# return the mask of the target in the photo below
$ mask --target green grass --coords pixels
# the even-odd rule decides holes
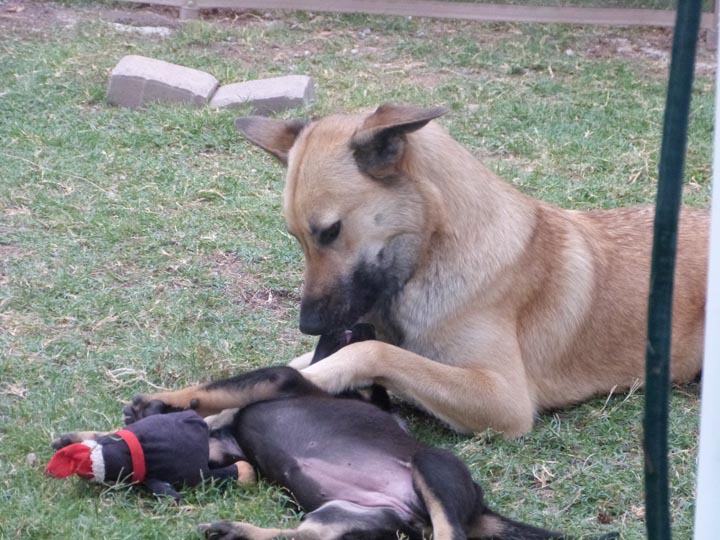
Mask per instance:
[[[109,71],[124,54],[142,54],[203,69],[226,81],[303,72],[316,78],[318,99],[307,115],[371,107],[386,101],[449,105],[453,113],[441,120],[461,142],[522,191],[568,208],[605,208],[653,201],[667,67],[643,50],[669,43],[666,32],[585,27],[481,24],[357,16],[292,14],[190,23],[164,41],[119,33],[93,15],[92,4],[83,1],[81,21],[69,27],[59,21],[5,28],[0,33],[0,358],[0,538],[196,538],[195,524],[217,518],[236,518],[270,526],[298,518],[284,493],[267,485],[223,489],[208,485],[189,492],[179,507],[124,489],[98,487],[78,480],[52,481],[41,475],[53,434],[72,429],[108,429],[119,426],[121,405],[135,393],[158,386],[171,388],[287,360],[313,346],[295,330],[302,266],[301,252],[285,232],[281,216],[282,171],[272,160],[240,139],[232,127],[233,113],[157,105],[138,113],[110,107],[103,100]],[[421,439],[458,451],[486,487],[490,503],[511,516],[578,535],[617,530],[627,539],[643,538],[641,417],[644,397],[639,393],[596,400],[572,409],[540,416],[533,434],[510,442],[486,433],[467,438],[450,433],[429,418],[403,410]],[[695,386],[673,391],[670,443],[674,538],[689,540],[692,528],[698,403]],[[690,205],[708,205],[713,84],[705,70],[698,79],[693,104],[685,197]],[[631,55],[616,50],[622,39],[630,39]],[[26,462],[29,453],[36,453],[39,463]]]

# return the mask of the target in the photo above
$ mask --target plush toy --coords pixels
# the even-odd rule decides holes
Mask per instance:
[[[143,485],[156,495],[167,495],[179,500],[179,495],[173,487],[193,486],[208,478],[231,479],[245,482],[254,474],[249,463],[242,460],[226,467],[210,468],[209,457],[210,442],[208,425],[194,410],[178,412],[146,417],[112,434],[89,434],[91,438],[70,444],[61,439],[52,445],[56,448],[61,446],[46,467],[46,473],[55,478],[64,478],[73,474],[99,482],[130,482]]]

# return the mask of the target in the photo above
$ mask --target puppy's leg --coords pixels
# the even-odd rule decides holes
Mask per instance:
[[[204,534],[204,537],[209,540],[266,540],[283,539],[306,540],[323,540],[331,537],[323,537],[312,534],[308,532],[302,533],[297,529],[286,529],[264,528],[258,527],[249,523],[228,521],[219,521],[208,524],[203,524],[199,526],[199,531]]]
[[[231,480],[243,485],[255,484],[257,480],[257,473],[249,462],[241,460],[231,465],[209,469],[209,478],[213,478],[219,480]]]
[[[366,507],[343,501],[332,501],[309,513],[299,527],[292,529],[261,528],[248,523],[223,521],[202,525],[198,527],[208,540],[339,540],[346,538],[376,540],[396,540],[399,536],[398,531],[403,532],[404,526],[395,512],[388,508]]]
[[[527,540],[540,540],[563,539],[564,535],[511,520],[493,512],[485,504],[482,489],[472,478],[468,469],[460,459],[448,451],[432,448],[420,451],[413,459],[412,465],[413,483],[416,491],[425,504],[431,519],[434,540],[464,540],[468,538],[477,539],[510,540],[520,539]]]
[[[319,389],[302,377],[299,372],[289,367],[281,366],[260,369],[227,379],[193,386],[176,391],[137,395],[124,410],[126,424],[150,415],[194,408],[202,417],[216,414],[225,409],[242,408],[252,403],[272,399],[317,393],[322,393]]]
[[[444,450],[431,448],[422,450],[415,455],[412,462],[412,477],[415,490],[424,503],[431,520],[433,540],[465,540],[467,525],[475,514],[478,506],[482,504],[482,500],[478,501],[475,485],[466,467],[456,456]]]
[[[506,340],[501,335],[492,349],[492,361],[475,367],[467,362],[457,365],[450,365],[427,359],[411,352],[379,341],[367,341],[348,345],[331,356],[302,370],[302,375],[326,392],[335,394],[350,389],[377,383],[395,394],[420,406],[459,431],[475,432],[490,428],[502,432],[508,437],[516,437],[532,429],[535,409],[530,396],[518,347],[513,348],[513,337]]]
[[[226,409],[220,413],[204,418],[210,431],[209,444],[209,461],[211,477],[220,478],[232,478],[242,484],[256,483],[257,475],[254,469],[247,460],[233,433],[232,424],[239,409]]]

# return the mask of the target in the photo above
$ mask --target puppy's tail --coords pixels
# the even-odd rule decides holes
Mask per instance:
[[[468,536],[474,539],[513,540],[569,540],[563,533],[555,532],[519,522],[503,516],[492,511],[487,508],[480,517]]]
[[[580,539],[574,539],[562,533],[544,529],[516,521],[486,509],[471,532],[468,537],[474,539],[511,540],[615,540],[619,538],[619,534],[615,532],[596,537],[587,537]]]

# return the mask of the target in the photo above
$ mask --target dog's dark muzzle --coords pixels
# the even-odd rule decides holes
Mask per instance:
[[[301,305],[300,312],[299,329],[303,334],[314,335],[331,334],[331,329],[327,327],[326,323],[321,315],[321,310],[317,307],[318,302],[306,302],[304,299]]]
[[[328,289],[325,295],[312,297],[304,294],[300,308],[300,332],[311,335],[319,335],[328,334],[349,328],[380,302],[386,301],[393,297],[400,289],[398,280],[386,271],[375,265],[360,262],[354,270],[349,279],[339,281],[335,286]]]
[[[302,333],[310,335],[319,335],[330,334],[348,328],[356,321],[357,317],[350,320],[350,310],[348,305],[343,305],[332,301],[332,297],[312,298],[304,297],[301,302],[299,328]]]

